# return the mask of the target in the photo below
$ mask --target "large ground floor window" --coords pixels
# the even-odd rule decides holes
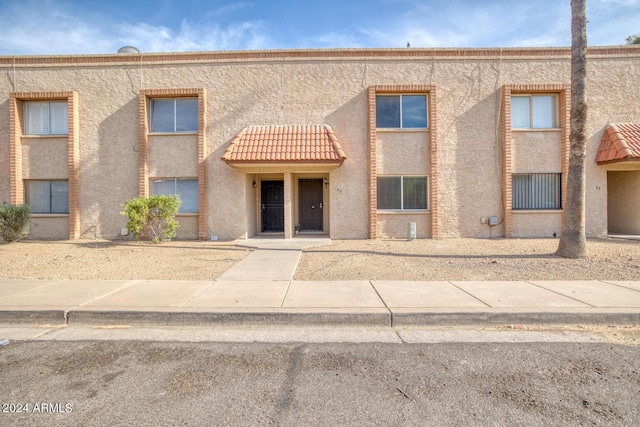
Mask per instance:
[[[30,206],[31,213],[42,214],[65,214],[69,213],[68,189],[68,180],[25,180],[25,203]]]
[[[554,209],[561,209],[561,173],[518,173],[512,175],[512,209],[517,210]]]
[[[179,213],[197,213],[199,209],[198,192],[198,180],[193,178],[165,178],[161,179],[152,179],[152,193],[155,195],[178,195],[182,203],[180,204]]]
[[[429,208],[428,203],[428,178],[425,176],[381,176],[377,178],[377,208],[380,210],[426,210]]]

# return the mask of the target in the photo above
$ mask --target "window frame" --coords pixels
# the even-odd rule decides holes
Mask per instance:
[[[376,207],[377,211],[384,212],[428,212],[430,208],[429,179],[429,175],[380,175],[376,177],[376,186],[377,192]],[[400,179],[400,193],[399,197],[400,201],[400,208],[380,208],[379,205],[380,189],[379,185],[380,179]],[[426,206],[423,208],[406,208],[405,205],[407,201],[405,199],[405,178],[423,178],[424,180],[425,198],[424,198]]]
[[[557,93],[513,93],[511,96],[511,121],[510,125],[513,130],[556,130],[560,129],[559,120],[559,98]],[[551,115],[552,126],[548,127],[534,127],[536,114],[535,115],[534,98],[539,98],[541,97],[550,97],[552,100],[552,117]],[[515,126],[513,121],[516,114],[514,114],[514,105],[513,98],[528,98],[528,127],[519,127]]]
[[[547,210],[560,211],[563,209],[562,186],[562,173],[548,172],[550,173],[512,173],[512,200],[511,207],[513,211],[542,211]],[[529,185],[526,189],[530,194],[527,201],[525,195],[516,196],[516,192],[523,184],[516,184],[516,176],[530,176],[530,180]],[[534,193],[535,190],[534,185],[543,185],[540,183],[535,184],[533,178],[542,178],[546,177],[549,179],[554,176],[555,189],[548,188],[543,190],[539,189],[537,193]],[[549,203],[543,199],[551,197],[554,198],[554,207],[544,206],[536,206],[536,203]],[[529,203],[534,206],[526,206],[522,207],[521,204]]]
[[[31,214],[38,215],[68,215],[70,210],[69,207],[69,179],[53,179],[49,180],[37,179],[28,179],[24,181],[24,200],[25,204],[29,205],[31,210]],[[31,194],[30,185],[33,183],[49,183],[49,198],[48,203],[49,207],[48,211],[41,211],[37,212],[33,210],[30,198]],[[63,211],[54,211],[53,208],[56,204],[53,197],[57,194],[52,189],[52,183],[60,183],[62,182],[66,183],[66,209]]]
[[[45,99],[39,100],[27,100],[23,101],[23,134],[26,136],[69,136],[69,108],[67,100],[53,99],[49,100]],[[32,124],[31,109],[37,104],[47,104],[47,110],[46,114],[47,118],[47,128],[48,132],[31,132]],[[58,128],[52,125],[58,121],[52,121],[52,104],[64,104],[64,110],[65,114],[64,119],[59,123],[64,123],[64,127],[63,132],[57,132]]]
[[[149,98],[149,133],[161,134],[164,133],[191,134],[199,132],[199,100],[198,96],[180,96],[178,97],[155,97]],[[181,100],[191,100],[195,105],[195,128],[186,130],[178,130],[178,124],[179,120],[178,113],[178,107],[177,102]],[[173,111],[172,126],[173,130],[156,130],[158,121],[156,119],[156,103],[163,101],[173,101]]]
[[[375,97],[376,99],[376,110],[375,114],[376,120],[376,129],[383,130],[391,130],[395,129],[408,130],[429,130],[429,97],[428,93],[421,93],[376,93]],[[403,112],[403,97],[424,97],[424,119],[425,127],[408,127],[404,126],[405,118]],[[382,97],[387,98],[397,97],[399,100],[399,126],[380,126],[380,120],[378,120],[378,109],[380,104],[377,100]]]
[[[198,178],[190,177],[156,177],[150,179],[151,195],[178,195],[183,203],[179,206],[178,214],[181,215],[199,214],[199,200],[200,196],[199,193]],[[178,191],[178,181],[195,181],[195,193],[196,197],[195,204],[195,210],[190,210],[188,211],[182,210],[184,205],[184,200],[181,195]],[[174,193],[160,193],[156,192],[156,183],[164,181],[174,181]]]

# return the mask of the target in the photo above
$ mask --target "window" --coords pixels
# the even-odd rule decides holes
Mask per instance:
[[[57,214],[64,214],[69,213],[68,190],[68,180],[27,180],[25,183],[25,201],[30,207],[32,213]]]
[[[24,103],[25,134],[30,135],[64,135],[68,134],[68,110],[66,101],[29,101]]]
[[[152,99],[151,102],[150,126],[151,132],[196,132],[198,129],[198,98],[177,98],[173,99]]]
[[[426,95],[378,95],[376,98],[376,126],[379,128],[427,128],[427,99]]]
[[[395,177],[377,177],[377,208],[383,210],[424,210],[428,209],[428,201],[427,176],[399,176]]]
[[[518,95],[511,98],[511,106],[512,128],[523,129],[549,129],[558,127],[557,118],[557,96],[553,95],[528,95],[524,96]]]
[[[156,179],[152,181],[153,187],[152,192],[156,195],[178,195],[182,202],[179,209],[179,213],[198,213],[198,183],[197,179],[185,178],[170,178],[168,179]]]
[[[561,173],[524,173],[522,174],[512,174],[512,207],[514,210],[521,209],[561,209]]]

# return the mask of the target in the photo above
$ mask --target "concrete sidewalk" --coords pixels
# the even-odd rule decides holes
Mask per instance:
[[[425,281],[421,282],[389,281],[294,281],[293,277],[303,248],[331,244],[331,240],[323,236],[289,239],[275,238],[267,236],[240,241],[235,244],[257,249],[214,281],[163,281],[141,280],[118,281],[76,280],[0,280],[0,324],[48,324],[129,325],[133,324],[184,325],[301,325],[434,326],[539,324],[640,324],[640,281],[535,281],[491,282]]]
[[[62,280],[56,281],[0,280],[0,323],[9,324],[131,325],[136,324],[179,325],[347,325],[390,326],[417,325],[432,326],[534,324],[640,324],[640,281],[466,282],[341,281],[317,282],[283,280],[259,281],[218,281],[196,282],[135,280],[131,281],[90,281]]]

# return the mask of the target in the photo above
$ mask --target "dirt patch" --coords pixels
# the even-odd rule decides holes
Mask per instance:
[[[640,241],[613,239],[588,241],[589,257],[579,260],[568,260],[554,255],[558,243],[558,239],[456,239],[434,240],[333,240],[332,245],[305,249],[295,276],[296,280],[561,280],[640,280]],[[173,280],[213,280],[250,253],[249,249],[238,247],[226,242],[174,241],[156,245],[128,241],[78,240],[74,241],[24,241],[12,244],[0,243],[0,278],[20,279]]]
[[[137,242],[76,240],[78,241],[24,241],[10,244],[0,243],[0,278],[11,279],[54,279],[103,280],[213,280],[250,253],[248,249],[210,242],[187,241],[166,242],[158,245]]]
[[[585,259],[569,260],[554,255],[558,245],[558,239],[455,239],[433,240],[360,240],[334,241],[331,246],[311,248],[304,251],[295,276],[296,280],[418,280],[438,281],[463,280],[495,281],[506,280],[640,280],[640,241],[614,239],[588,241],[589,256]]]

